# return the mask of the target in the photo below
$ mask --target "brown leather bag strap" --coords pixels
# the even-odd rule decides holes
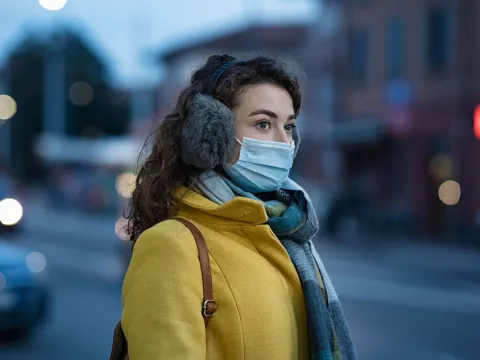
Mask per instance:
[[[190,230],[195,240],[197,246],[200,263],[203,286],[203,293],[202,314],[205,324],[206,328],[211,318],[215,314],[218,306],[213,298],[213,284],[208,249],[204,237],[195,225],[186,219],[180,218],[173,218],[180,222]],[[126,339],[120,321],[115,328],[110,360],[129,360],[128,349],[128,344]]]
[[[195,240],[197,247],[201,270],[203,286],[203,292],[202,315],[205,322],[205,326],[207,326],[210,320],[215,314],[217,310],[217,305],[213,297],[213,284],[208,247],[202,234],[196,226],[188,220],[181,218],[173,218],[180,222],[190,230]]]

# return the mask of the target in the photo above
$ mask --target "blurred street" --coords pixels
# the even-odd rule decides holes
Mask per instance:
[[[108,359],[111,345],[114,324],[119,319],[121,310],[119,292],[119,287],[97,281],[92,281],[88,277],[77,276],[52,269],[52,283],[54,295],[52,314],[45,327],[26,343],[8,344],[0,345],[0,356],[1,360],[39,359],[69,359],[73,360],[88,359]]]
[[[432,249],[432,253],[438,257],[434,260],[420,257],[416,253],[423,253],[421,244],[416,250],[406,245],[402,255],[402,246],[396,245],[376,252],[372,249],[363,253],[356,248],[349,253],[348,248],[325,246],[323,253],[323,257],[341,299],[362,359],[430,359],[434,360],[451,359],[480,359],[480,351],[477,346],[480,327],[480,255],[464,252],[455,253],[454,249],[438,254]]]
[[[60,211],[42,205],[43,198],[33,196],[28,211],[25,215],[25,232],[18,234],[17,242],[43,254],[47,257],[48,277],[52,284],[53,304],[52,312],[45,326],[27,342],[0,345],[0,360],[29,359],[108,359],[115,324],[120,319],[121,309],[120,291],[123,272],[123,264],[121,260],[121,248],[115,247],[122,244],[114,234],[115,217],[90,216],[76,212]]]
[[[335,245],[325,239],[317,243],[341,298],[362,358],[371,360],[422,359],[440,360],[445,359],[472,360],[480,358],[480,350],[477,345],[480,328],[480,253],[450,248],[432,250],[430,245],[396,245],[366,248]],[[54,296],[53,313],[46,326],[26,344],[4,344],[0,349],[0,360],[46,359],[104,359],[108,357],[113,328],[120,317],[120,293],[122,273],[122,242],[114,236],[113,227],[116,219],[46,209],[33,203],[26,218],[25,234],[20,234],[19,242],[45,254],[49,265],[49,275],[52,279]],[[421,255],[430,250],[430,258]]]

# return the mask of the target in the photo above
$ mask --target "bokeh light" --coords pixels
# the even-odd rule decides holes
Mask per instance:
[[[51,11],[56,11],[60,10],[64,8],[68,1],[69,0],[39,0],[38,2],[40,6],[41,6],[45,9]]]
[[[117,236],[120,240],[126,241],[128,240],[128,236],[126,232],[126,227],[128,223],[128,220],[122,217],[115,222],[115,232]]]
[[[119,195],[124,198],[130,198],[135,188],[135,184],[136,178],[135,174],[134,174],[130,172],[126,172],[119,175],[118,176],[116,180],[116,189]]]
[[[47,263],[47,261],[45,257],[42,253],[36,252],[32,252],[27,255],[26,262],[27,266],[33,273],[37,274],[45,270]]]
[[[440,200],[446,205],[455,205],[459,202],[461,194],[461,188],[458,182],[452,180],[448,180],[441,184],[438,192]]]
[[[23,208],[21,204],[17,200],[8,198],[0,201],[0,223],[1,223],[7,226],[12,226],[16,224],[20,221],[23,216]]]
[[[94,91],[92,87],[88,83],[81,81],[72,84],[70,88],[69,94],[71,102],[78,106],[85,106],[89,104],[93,99],[94,95]]]
[[[11,96],[3,94],[0,94],[0,120],[4,120],[0,121],[0,125],[4,121],[9,120],[11,118],[16,114],[17,110],[17,104],[16,102]]]
[[[477,139],[480,139],[480,105],[479,105],[475,107],[474,115],[473,130],[475,135]]]

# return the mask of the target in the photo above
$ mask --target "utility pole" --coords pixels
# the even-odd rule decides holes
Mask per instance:
[[[50,133],[59,136],[65,136],[67,127],[66,120],[66,58],[65,50],[62,45],[55,43],[47,51],[44,57],[43,84],[44,107],[43,112],[43,132]]]

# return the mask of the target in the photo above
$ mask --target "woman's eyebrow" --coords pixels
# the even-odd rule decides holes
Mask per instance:
[[[263,109],[258,109],[249,114],[249,116],[261,115],[265,115],[270,117],[273,118],[278,119],[278,115],[274,112],[269,110]],[[297,117],[293,114],[288,117],[288,120],[292,120],[296,118]]]

